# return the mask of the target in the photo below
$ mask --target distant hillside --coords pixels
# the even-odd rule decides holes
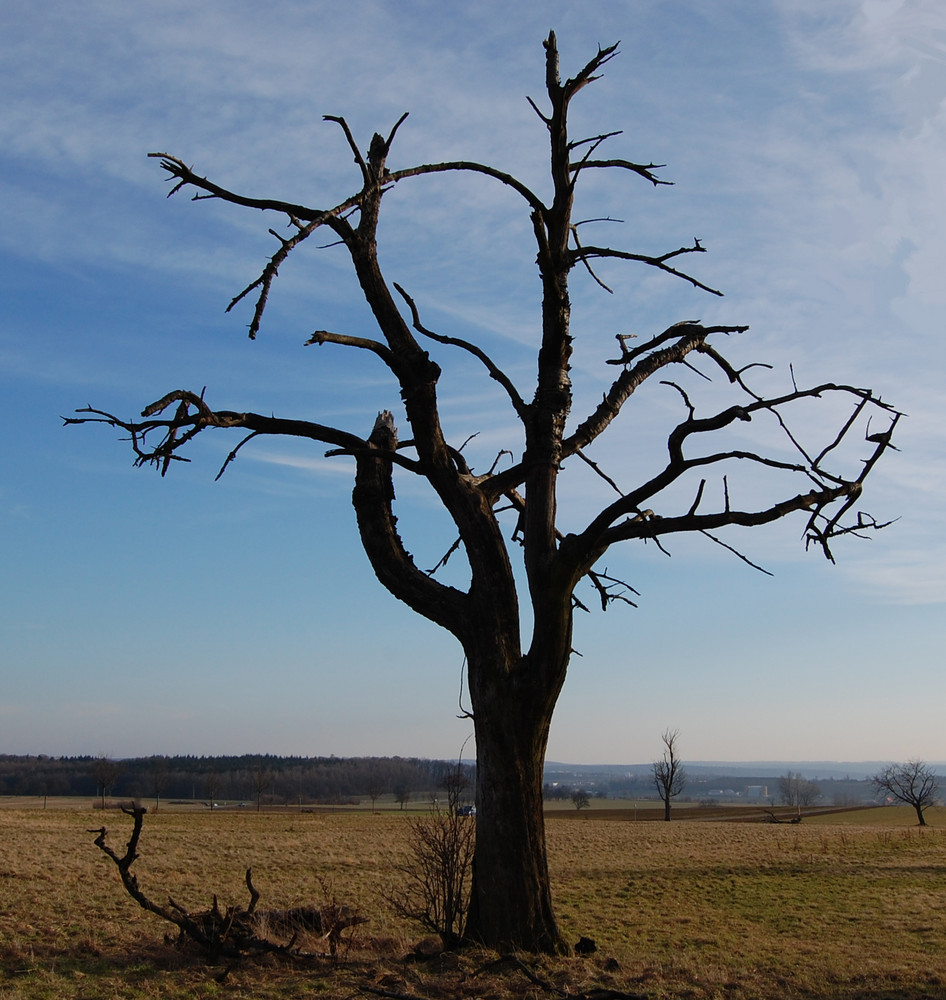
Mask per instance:
[[[745,802],[778,802],[783,797],[779,779],[789,773],[798,774],[816,787],[815,801],[823,805],[847,807],[876,801],[877,792],[870,778],[887,762],[775,761],[720,762],[684,761],[688,779],[679,800],[707,804]],[[657,792],[653,782],[651,763],[582,765],[547,761],[545,769],[545,796],[548,801],[567,799],[580,790],[590,797],[610,799],[657,799]],[[932,764],[940,774],[946,775],[946,764]]]
[[[785,774],[789,771],[801,773],[804,777],[812,780],[849,778],[859,780],[869,778],[890,761],[885,760],[850,762],[828,761],[684,761],[687,772],[693,777],[757,777],[776,778]],[[612,764],[573,764],[547,761],[545,767],[546,780],[559,775],[586,776],[599,775],[610,777],[638,775],[650,776],[652,763]],[[931,766],[939,773],[946,775],[946,762],[931,762]]]

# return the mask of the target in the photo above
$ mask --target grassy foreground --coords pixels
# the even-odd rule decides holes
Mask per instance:
[[[660,998],[844,998],[848,1000],[909,1000],[946,997],[946,829],[915,827],[908,811],[889,809],[828,818],[795,826],[721,822],[639,823],[610,819],[567,821],[549,816],[548,834],[556,907],[569,942],[584,934],[598,942],[597,954],[554,961],[521,956],[538,975],[569,995],[603,987]],[[121,887],[114,866],[91,844],[104,814],[87,809],[0,809],[0,1000],[221,997],[263,999],[303,996],[350,997],[365,989],[428,998],[549,996],[518,970],[490,966],[495,956],[470,951],[421,964],[403,959],[422,933],[397,919],[383,897],[392,889],[391,859],[404,850],[407,823],[398,813],[278,814],[161,811],[147,816],[136,871],[143,888],[163,903],[169,894],[188,908],[201,909],[216,891],[222,903],[247,901],[243,872],[251,864],[264,906],[283,907],[336,899],[359,907],[370,919],[338,966],[327,960],[296,965],[262,959],[225,971],[164,941],[169,926],[138,908]],[[113,848],[123,851],[131,820],[110,810],[105,816]]]

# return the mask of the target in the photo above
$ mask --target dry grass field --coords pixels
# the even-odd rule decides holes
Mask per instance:
[[[906,810],[887,809],[814,818],[797,826],[713,821],[664,823],[549,815],[548,832],[556,905],[569,941],[585,935],[597,941],[598,953],[585,958],[523,960],[543,979],[569,995],[601,987],[658,998],[765,998],[823,1000],[910,1000],[946,997],[946,827],[946,815],[933,811],[930,828],[918,829]],[[168,893],[189,909],[206,907],[215,891],[223,904],[248,901],[243,872],[251,864],[264,906],[283,907],[335,899],[358,906],[369,918],[337,965],[326,959],[292,965],[277,959],[252,960],[226,971],[164,941],[169,925],[142,910],[125,894],[113,865],[92,843],[103,812],[77,808],[0,808],[0,1000],[219,997],[264,1000],[303,996],[408,995],[433,998],[551,996],[515,968],[491,966],[494,956],[469,951],[424,963],[403,960],[422,932],[396,919],[384,897],[391,887],[391,859],[404,849],[407,824],[398,812],[276,813],[161,810],[147,816],[136,871],[143,889],[163,903]],[[131,820],[110,810],[105,816],[112,846],[122,853]]]

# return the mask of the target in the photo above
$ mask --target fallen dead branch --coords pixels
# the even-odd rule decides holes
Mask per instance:
[[[252,883],[252,869],[246,869],[245,881],[250,897],[248,905],[220,908],[217,895],[213,894],[211,908],[193,913],[169,897],[166,905],[155,902],[140,887],[131,867],[139,857],[138,848],[146,808],[137,804],[120,807],[123,813],[133,818],[133,829],[124,854],[120,855],[107,844],[107,827],[87,831],[98,834],[94,842],[115,864],[125,889],[142,908],[175,925],[179,932],[178,942],[188,940],[196,944],[213,959],[267,953],[296,958],[309,955],[295,945],[300,934],[317,935],[327,943],[332,957],[337,957],[344,931],[366,922],[367,918],[348,907],[334,901],[322,906],[303,906],[286,909],[258,910],[260,894]]]

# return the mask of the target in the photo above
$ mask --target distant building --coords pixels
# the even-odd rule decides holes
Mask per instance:
[[[745,794],[747,799],[757,801],[767,799],[769,796],[768,787],[764,785],[751,785],[746,787]]]

